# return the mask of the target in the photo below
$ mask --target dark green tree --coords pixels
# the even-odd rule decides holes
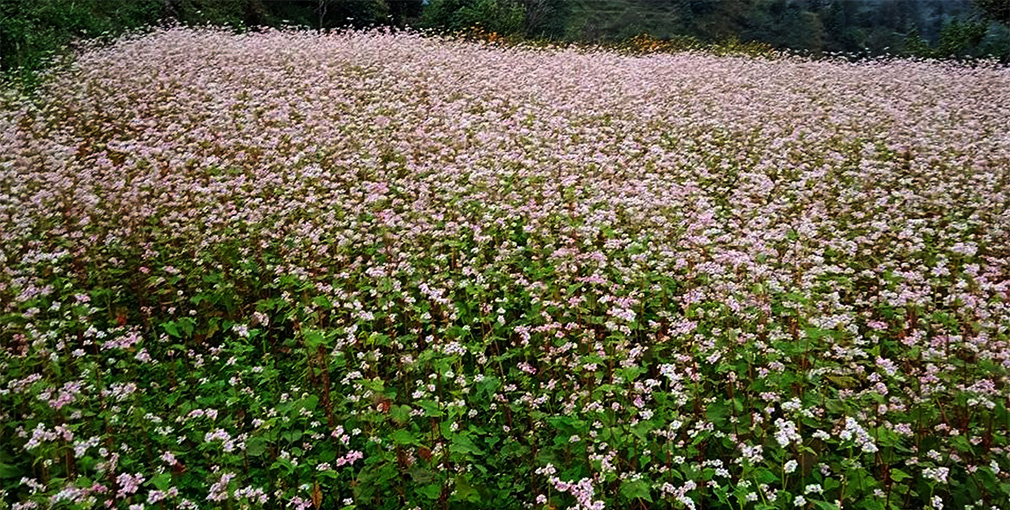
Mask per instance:
[[[946,57],[967,56],[972,54],[974,49],[981,43],[988,30],[987,23],[975,21],[954,19],[943,27],[940,36],[939,44],[935,52],[937,56]]]
[[[524,11],[524,24],[523,31],[528,36],[538,38],[560,39],[564,35],[571,9],[568,0],[520,0]]]
[[[116,36],[126,30],[157,23],[163,14],[163,0],[134,0],[118,2],[99,0],[0,0],[0,70],[5,75],[26,78],[42,67],[52,58],[68,52],[75,41],[88,38]]]
[[[165,2],[166,9],[174,13],[178,20],[186,24],[210,24],[238,28],[245,26],[248,21],[254,24],[264,24],[259,18],[266,13],[259,1],[239,0],[170,0]]]
[[[416,21],[421,17],[424,7],[424,0],[388,0],[389,14],[391,17],[391,21],[395,26],[404,27]]]
[[[823,23],[816,15],[804,9],[800,4],[783,0],[759,0],[753,4],[751,12],[747,14],[746,25],[740,37],[745,40],[752,40],[764,42],[776,47],[807,51],[815,54],[823,51],[824,39],[824,30]]]
[[[454,32],[464,31],[479,27],[488,32],[493,32],[503,35],[523,35],[526,24],[525,6],[517,0],[434,0],[424,10],[421,22],[423,27]]]
[[[905,37],[902,46],[901,53],[906,56],[923,57],[928,57],[932,55],[932,49],[927,41],[923,37],[920,30],[914,26]]]
[[[1004,24],[1010,26],[1010,0],[974,0],[974,5],[982,14],[986,19]]]

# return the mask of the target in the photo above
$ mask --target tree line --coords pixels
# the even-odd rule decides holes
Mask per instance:
[[[322,30],[382,25],[459,32],[478,30],[508,38],[571,42],[602,43],[620,41],[645,33],[655,38],[713,43],[728,40],[751,41],[818,56],[826,54],[871,55],[885,54],[939,58],[992,56],[1010,62],[1010,0],[116,0],[0,0],[0,68],[6,76],[31,74],[81,39],[112,38],[129,30],[171,22],[193,25],[208,24],[232,27],[238,30],[259,26],[304,26]]]
[[[587,14],[571,25],[576,37],[626,37],[633,32],[647,32],[660,37],[689,37],[708,42],[730,38],[763,42],[779,49],[788,49],[817,55],[830,54],[896,55],[930,57],[1005,56],[1010,49],[1010,16],[1005,13],[1010,0],[844,0],[605,0],[617,15],[594,13],[593,7],[603,5],[601,1],[583,0]]]

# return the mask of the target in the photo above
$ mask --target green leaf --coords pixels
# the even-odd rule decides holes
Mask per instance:
[[[196,322],[193,318],[189,317],[183,317],[176,322],[181,333],[183,333],[187,336],[191,336],[194,331],[196,326]]]
[[[767,469],[759,468],[754,471],[754,475],[756,480],[760,483],[765,484],[770,484],[775,482],[779,480],[779,476]]]
[[[429,484],[435,479],[431,470],[421,468],[416,464],[407,471],[407,472],[414,484],[423,485]]]
[[[406,430],[402,429],[397,429],[390,434],[390,438],[396,443],[402,445],[406,445],[417,444],[417,438],[412,434]]]
[[[425,416],[434,417],[440,417],[445,414],[440,410],[438,405],[436,402],[428,400],[421,400],[416,403],[425,411]]]
[[[824,492],[829,492],[841,486],[841,483],[837,479],[832,477],[824,478],[823,484],[823,488]]]
[[[161,491],[165,491],[169,489],[172,485],[172,477],[171,473],[165,472],[166,473],[161,473],[151,478],[148,483],[154,485],[157,489]]]
[[[362,379],[359,381],[362,386],[367,389],[375,393],[380,394],[384,393],[385,389],[385,384],[383,380],[377,377],[370,379]]]
[[[820,510],[838,510],[838,506],[833,503],[831,503],[824,501],[813,501],[815,507]],[[873,500],[865,500],[861,503],[863,506],[863,508],[871,509],[878,509],[883,510],[883,505],[879,501]]]
[[[651,491],[648,482],[639,478],[638,480],[626,480],[622,482],[620,489],[621,494],[629,500],[636,499],[642,499],[651,503]]]
[[[891,480],[895,482],[899,482],[904,479],[911,478],[911,475],[899,469],[891,469],[890,474]]]
[[[22,473],[20,469],[16,466],[0,462],[0,479],[11,479],[20,477]]]
[[[336,457],[336,452],[333,448],[331,443],[323,443],[329,447],[324,446],[319,452],[317,457],[320,462],[332,462]]]
[[[484,377],[477,385],[479,394],[490,396],[496,392],[501,385],[500,379],[493,377]]]
[[[278,458],[272,465],[273,468],[279,468],[277,467],[283,468],[286,472],[289,476],[294,471],[294,467],[291,463],[290,460],[282,458]]]
[[[302,402],[302,407],[309,411],[313,411],[318,407],[319,397],[315,395],[308,395]]]
[[[867,499],[864,504],[864,508],[871,510],[886,510],[885,504],[883,500],[877,499]],[[824,510],[838,510],[838,506],[832,504],[830,508]]]
[[[484,453],[468,436],[461,434],[457,434],[452,437],[452,442],[450,446],[450,452],[459,453],[481,455]]]
[[[416,489],[418,493],[419,493],[430,499],[435,500],[439,498],[441,494],[442,489],[440,484],[429,484]]]
[[[306,347],[313,350],[317,349],[320,346],[326,346],[326,335],[317,330],[307,330],[304,334],[304,339]]]
[[[635,380],[640,375],[646,372],[646,369],[641,367],[636,366],[634,367],[623,368],[615,370],[615,371],[619,376],[627,382],[631,382]]]
[[[384,334],[374,332],[369,335],[367,341],[368,345],[373,346],[385,346],[389,344],[389,336]]]
[[[845,402],[839,399],[828,399],[825,404],[825,407],[829,412],[839,414],[844,414],[847,412],[847,408]]]
[[[176,325],[174,322],[166,322],[162,324],[163,329],[170,335],[174,337],[180,337],[180,334]]]
[[[707,406],[706,413],[708,420],[716,424],[721,423],[730,413],[730,407],[723,401],[717,401]]]
[[[246,443],[246,452],[249,456],[256,457],[263,455],[267,451],[269,446],[267,441],[263,438],[259,437],[252,437]]]
[[[744,408],[743,407],[743,402],[741,398],[737,397],[732,400],[732,403],[736,413],[742,413]]]
[[[411,410],[410,406],[406,405],[395,405],[390,408],[389,414],[392,420],[398,423],[402,424],[406,423],[410,421],[410,416]]]
[[[829,336],[833,333],[830,331],[812,327],[808,327],[803,330],[810,341],[815,341],[825,336]]]
[[[570,416],[551,416],[546,418],[546,421],[552,426],[560,431],[567,433],[574,430],[574,426],[573,425],[576,420]]]
[[[970,453],[972,450],[972,448],[965,436],[959,435],[948,438],[948,440],[958,451],[966,453]]]
[[[467,476],[461,475],[456,477],[455,482],[455,497],[460,500],[475,503],[480,501],[480,494],[470,483]]]
[[[646,440],[648,436],[649,432],[655,429],[654,424],[650,421],[643,421],[631,428],[632,435],[633,434],[641,440]]]

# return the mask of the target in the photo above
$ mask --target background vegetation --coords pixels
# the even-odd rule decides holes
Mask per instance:
[[[568,28],[570,38],[622,38],[645,32],[662,37],[688,36],[704,41],[734,38],[764,42],[778,48],[808,51],[816,55],[827,52],[928,56],[1003,55],[1010,44],[1005,30],[994,21],[1007,19],[999,9],[1005,9],[1007,2],[1001,0],[974,4],[969,0],[861,0],[857,1],[809,0],[613,0],[603,3],[590,0],[573,0],[575,14]]]
[[[242,29],[246,27],[294,25],[323,29],[374,25],[411,26],[455,32],[477,30],[500,37],[595,43],[622,41],[647,33],[653,38],[697,44],[731,41],[760,42],[775,48],[802,51],[817,56],[825,54],[875,55],[888,54],[936,58],[990,56],[1010,61],[1010,0],[147,0],[105,1],[101,0],[0,0],[0,67],[5,75],[29,78],[55,56],[71,50],[80,39],[117,36],[125,31],[174,21],[190,25],[212,24]]]

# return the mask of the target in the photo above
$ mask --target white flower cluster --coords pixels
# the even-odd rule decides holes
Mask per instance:
[[[802,439],[793,421],[781,418],[775,420],[776,431],[774,436],[779,445],[784,448],[793,443],[800,443]]]
[[[840,432],[839,437],[844,441],[851,441],[865,453],[873,453],[879,451],[873,439],[867,431],[854,419],[850,417],[846,417],[844,429]]]

